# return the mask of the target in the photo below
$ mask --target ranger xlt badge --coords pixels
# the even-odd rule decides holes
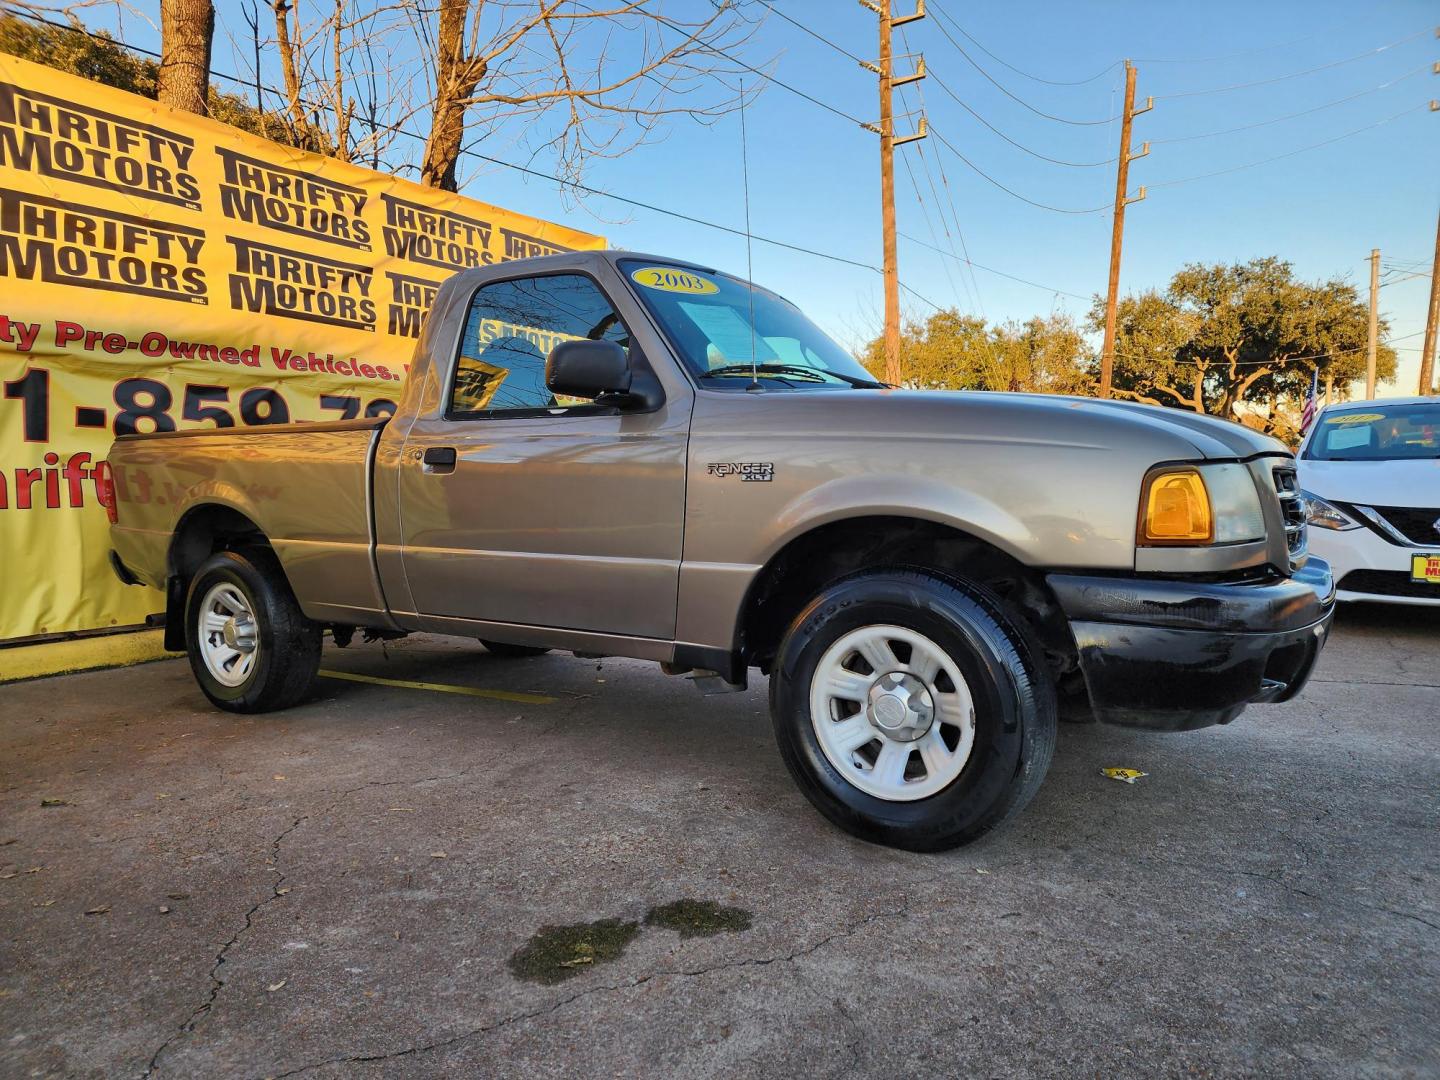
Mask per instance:
[[[774,479],[774,465],[770,462],[737,463],[725,462],[716,462],[707,464],[707,471],[713,475],[724,477],[739,475],[743,481],[758,482],[768,482]]]

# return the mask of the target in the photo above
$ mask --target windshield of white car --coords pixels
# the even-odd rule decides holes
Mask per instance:
[[[692,374],[710,388],[724,387],[742,389],[752,384],[752,349],[755,381],[766,389],[812,389],[879,388],[883,386],[850,353],[826,335],[795,306],[775,294],[728,275],[628,258],[619,265],[634,286],[636,293],[664,329]]]
[[[1400,405],[1367,405],[1340,412],[1326,411],[1319,417],[1317,429],[1308,441],[1304,455],[1307,459],[1335,461],[1375,461],[1429,459],[1440,458],[1440,403]]]

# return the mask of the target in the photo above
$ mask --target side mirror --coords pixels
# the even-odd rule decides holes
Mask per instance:
[[[555,394],[595,400],[608,394],[629,394],[633,374],[625,350],[615,342],[603,340],[580,339],[560,342],[551,350],[546,363],[546,386]]]

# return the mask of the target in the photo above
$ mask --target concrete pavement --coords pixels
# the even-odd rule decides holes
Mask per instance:
[[[762,683],[745,694],[710,698],[640,662],[491,658],[476,644],[430,637],[326,652],[326,668],[376,678],[505,692],[515,700],[327,678],[314,702],[282,714],[239,719],[208,708],[181,660],[0,687],[0,1077],[799,1076],[1440,1076],[1440,617],[1411,609],[1346,609],[1310,689],[1295,703],[1254,708],[1230,727],[1172,736],[1066,724],[1046,787],[1014,825],[975,846],[935,857],[858,843],[828,826],[794,789],[773,747]],[[694,933],[664,911],[733,913]],[[1102,766],[1131,766],[1150,774],[1133,787],[1102,777]],[[538,977],[515,958],[529,947],[558,977]]]

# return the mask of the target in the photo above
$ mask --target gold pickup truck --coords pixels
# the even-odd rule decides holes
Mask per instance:
[[[1249,703],[1285,700],[1299,691],[1314,665],[1334,610],[1330,568],[1306,554],[1305,510],[1292,457],[1279,443],[1237,425],[1171,410],[1068,397],[907,391],[882,385],[784,298],[728,274],[667,258],[587,251],[505,263],[456,274],[439,290],[394,416],[345,422],[181,431],[118,438],[113,448],[112,562],[120,579],[165,589],[167,644],[187,650],[198,685],[219,708],[247,712],[286,708],[305,697],[316,675],[325,628],[344,646],[358,628],[380,637],[420,631],[475,637],[501,656],[557,649],[650,659],[708,689],[742,689],[752,668],[767,674],[778,748],[805,795],[834,823],[866,839],[926,851],[966,843],[1016,813],[1039,787],[1054,751],[1057,715],[1174,730],[1230,722]]]

